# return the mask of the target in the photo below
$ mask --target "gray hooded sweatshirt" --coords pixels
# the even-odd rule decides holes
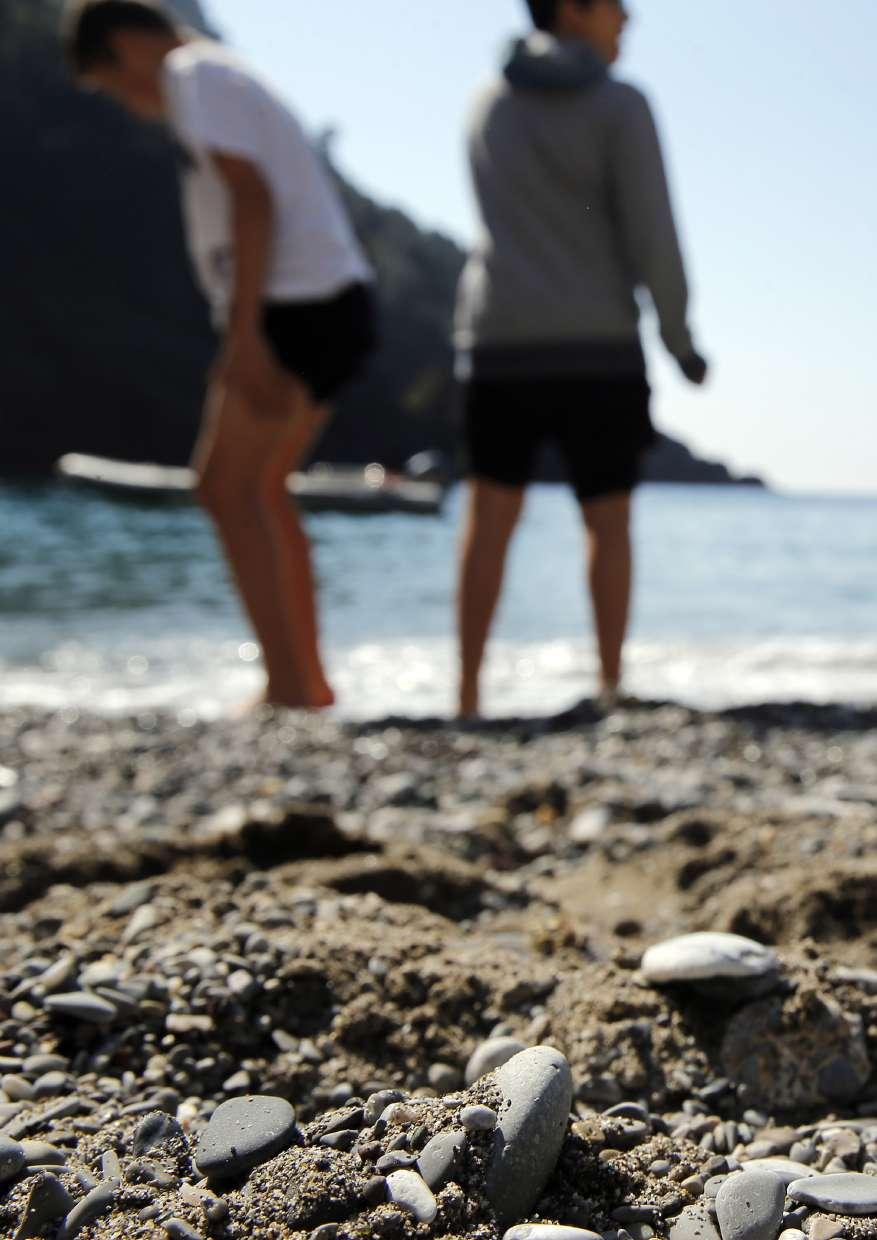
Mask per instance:
[[[455,326],[461,373],[482,377],[557,376],[643,373],[636,289],[647,288],[657,311],[662,337],[671,354],[682,362],[694,352],[687,321],[688,291],[659,140],[648,102],[638,90],[611,77],[605,63],[587,45],[537,32],[514,45],[502,77],[479,95],[471,122],[470,158],[484,229],[461,279]]]

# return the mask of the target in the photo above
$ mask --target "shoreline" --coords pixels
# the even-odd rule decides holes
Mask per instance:
[[[382,1186],[381,1158],[415,1170],[424,1144],[460,1125],[461,1107],[489,1102],[495,1078],[467,1090],[463,1075],[472,1052],[493,1036],[558,1047],[573,1070],[574,1109],[551,1179],[527,1218],[578,1226],[615,1239],[718,1240],[711,1209],[724,1179],[755,1157],[789,1157],[814,1171],[877,1173],[877,765],[877,711],[801,705],[748,707],[707,715],[668,703],[573,719],[494,721],[479,730],[389,719],[363,726],[281,716],[201,725],[81,716],[72,728],[59,716],[24,709],[0,714],[0,1143],[43,1142],[25,1169],[0,1186],[0,1235],[14,1235],[37,1188],[58,1180],[74,1207],[106,1183],[103,1210],[77,1232],[83,1239],[194,1236],[207,1240],[456,1236],[492,1240],[502,1234],[485,1194],[486,1138],[471,1132],[464,1166],[435,1195],[437,1215],[421,1223]],[[764,996],[726,981],[716,990],[647,984],[639,968],[646,949],[678,934],[709,930],[741,934],[776,947],[783,968]],[[297,1110],[290,1145],[233,1182],[203,1184],[192,1157],[216,1106],[247,1095],[283,1097]],[[782,1223],[818,1239],[877,1237],[877,1197],[873,1215],[854,1219],[786,1200]],[[404,1091],[412,1114],[378,1128],[366,1122],[369,1097],[380,1088]],[[173,1124],[146,1154],[141,1125],[156,1110]]]

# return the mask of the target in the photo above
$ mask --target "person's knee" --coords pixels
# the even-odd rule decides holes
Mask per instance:
[[[201,472],[196,481],[196,495],[200,504],[213,516],[220,519],[226,516],[233,516],[244,508],[258,502],[258,480],[238,470],[229,469],[213,463]]]
[[[616,540],[629,538],[631,518],[630,495],[620,494],[582,502],[582,509],[585,523],[591,536],[603,540]]]

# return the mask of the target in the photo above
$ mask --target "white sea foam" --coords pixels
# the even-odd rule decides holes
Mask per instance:
[[[155,638],[111,646],[68,643],[47,653],[37,665],[12,662],[0,666],[0,708],[27,705],[50,710],[83,709],[105,714],[169,710],[191,719],[215,717],[256,692],[261,682],[256,646],[247,641]],[[745,645],[633,642],[629,650],[627,689],[640,698],[674,700],[705,708],[793,700],[871,705],[877,703],[877,643],[812,640],[770,641]],[[451,714],[455,676],[454,647],[449,640],[366,642],[329,651],[330,672],[339,695],[338,716],[358,720],[396,714],[414,717]],[[596,668],[593,653],[585,643],[557,640],[543,643],[498,641],[492,648],[485,676],[485,707],[488,715],[550,715],[594,691]]]

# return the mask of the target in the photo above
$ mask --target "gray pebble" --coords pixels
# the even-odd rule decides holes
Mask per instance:
[[[25,1153],[26,1161],[28,1166],[46,1166],[50,1165],[61,1166],[66,1165],[66,1156],[61,1150],[46,1142],[40,1141],[25,1140],[20,1143]]]
[[[685,1208],[669,1225],[669,1240],[722,1240],[719,1230],[703,1205],[699,1204]]]
[[[72,1240],[83,1228],[102,1216],[110,1210],[119,1192],[120,1186],[118,1181],[105,1181],[94,1188],[80,1201],[66,1217],[58,1236],[58,1240]]]
[[[787,1228],[780,1233],[779,1240],[807,1240],[806,1234],[802,1231],[795,1228]]]
[[[97,995],[85,991],[66,994],[49,995],[44,1001],[45,1008],[51,1013],[88,1023],[101,1024],[111,1023],[117,1017],[117,1010],[114,1005]]]
[[[507,1230],[502,1240],[602,1240],[599,1234],[583,1229],[568,1226],[544,1224],[520,1224]]]
[[[173,1117],[161,1111],[156,1111],[144,1118],[135,1132],[132,1143],[132,1151],[135,1157],[139,1157],[163,1146],[174,1140],[185,1140],[183,1129]]]
[[[35,1096],[33,1084],[21,1076],[14,1074],[8,1074],[0,1078],[0,1088],[11,1102],[28,1102],[33,1100]]]
[[[373,1126],[388,1106],[404,1100],[405,1094],[398,1090],[390,1089],[376,1092],[367,1099],[365,1107],[365,1123]]]
[[[603,1116],[607,1118],[617,1118],[637,1120],[644,1122],[648,1122],[650,1117],[647,1108],[637,1103],[625,1102],[614,1105],[603,1112]]]
[[[201,1136],[195,1155],[195,1163],[200,1173],[211,1179],[235,1178],[270,1160],[292,1144],[296,1130],[295,1113],[289,1103],[279,1097],[249,1096],[227,1101],[217,1108]]]
[[[21,1063],[20,1068],[24,1075],[33,1078],[37,1078],[54,1071],[67,1072],[70,1066],[70,1062],[67,1057],[55,1054],[36,1054],[27,1058]]]
[[[418,1169],[425,1182],[433,1190],[438,1191],[451,1179],[461,1163],[467,1140],[466,1133],[462,1131],[448,1131],[437,1134],[426,1146],[421,1153],[418,1162]]]
[[[514,1038],[508,1037],[496,1037],[488,1040],[477,1047],[468,1061],[464,1075],[466,1085],[470,1086],[478,1080],[506,1064],[509,1060],[527,1048],[525,1044]]]
[[[496,1127],[498,1120],[497,1112],[486,1106],[474,1105],[463,1108],[459,1117],[460,1122],[465,1129],[472,1131],[493,1131]]]
[[[417,1156],[401,1151],[388,1152],[377,1160],[375,1168],[379,1174],[386,1176],[395,1171],[412,1168],[418,1163]]]
[[[843,1174],[818,1176],[793,1182],[788,1189],[789,1196],[799,1203],[845,1216],[862,1217],[877,1216],[877,1178],[858,1173],[848,1173]]]
[[[497,1071],[495,1080],[503,1099],[484,1191],[494,1208],[498,1226],[506,1228],[532,1210],[555,1166],[567,1129],[572,1102],[572,1080],[569,1064],[561,1052],[549,1047],[538,1047],[518,1054]]]
[[[375,1207],[384,1203],[387,1199],[387,1184],[386,1179],[382,1176],[374,1176],[369,1179],[363,1188],[362,1195],[365,1202],[370,1206]]]
[[[777,1176],[787,1186],[795,1181],[815,1174],[812,1168],[793,1160],[781,1157],[769,1157],[767,1158],[747,1160],[743,1165],[743,1172],[760,1171],[767,1171]]]
[[[428,1224],[434,1221],[438,1212],[438,1204],[431,1190],[419,1174],[411,1170],[399,1170],[388,1176],[386,1181],[389,1200],[408,1212],[419,1222]]]
[[[778,1177],[767,1171],[755,1170],[731,1175],[720,1188],[716,1201],[716,1211],[723,1240],[776,1240],[783,1219],[785,1199],[785,1186]]]
[[[775,952],[752,940],[737,935],[706,932],[679,936],[647,950],[643,958],[641,968],[646,979],[653,984],[673,984],[721,978],[759,978],[778,971],[780,962]]]
[[[309,1240],[336,1240],[340,1226],[336,1223],[327,1223],[315,1229],[310,1233]]]
[[[359,1139],[359,1131],[355,1129],[348,1129],[324,1134],[319,1140],[320,1145],[333,1149],[349,1152]]]
[[[53,1098],[73,1092],[75,1088],[75,1083],[69,1075],[62,1071],[50,1071],[39,1077],[33,1084],[34,1097],[38,1099]]]
[[[39,1235],[47,1224],[68,1215],[74,1206],[73,1200],[60,1180],[53,1174],[42,1173],[34,1183],[27,1200],[20,1225],[13,1240],[28,1240]]]
[[[429,1067],[427,1077],[429,1084],[437,1093],[442,1094],[450,1092],[459,1087],[461,1083],[461,1074],[458,1069],[450,1065],[442,1063],[435,1063]]]
[[[0,1134],[0,1185],[16,1177],[26,1164],[26,1154],[22,1145]]]
[[[173,1240],[204,1240],[204,1237],[184,1220],[177,1218],[170,1218],[162,1224],[167,1235]]]

